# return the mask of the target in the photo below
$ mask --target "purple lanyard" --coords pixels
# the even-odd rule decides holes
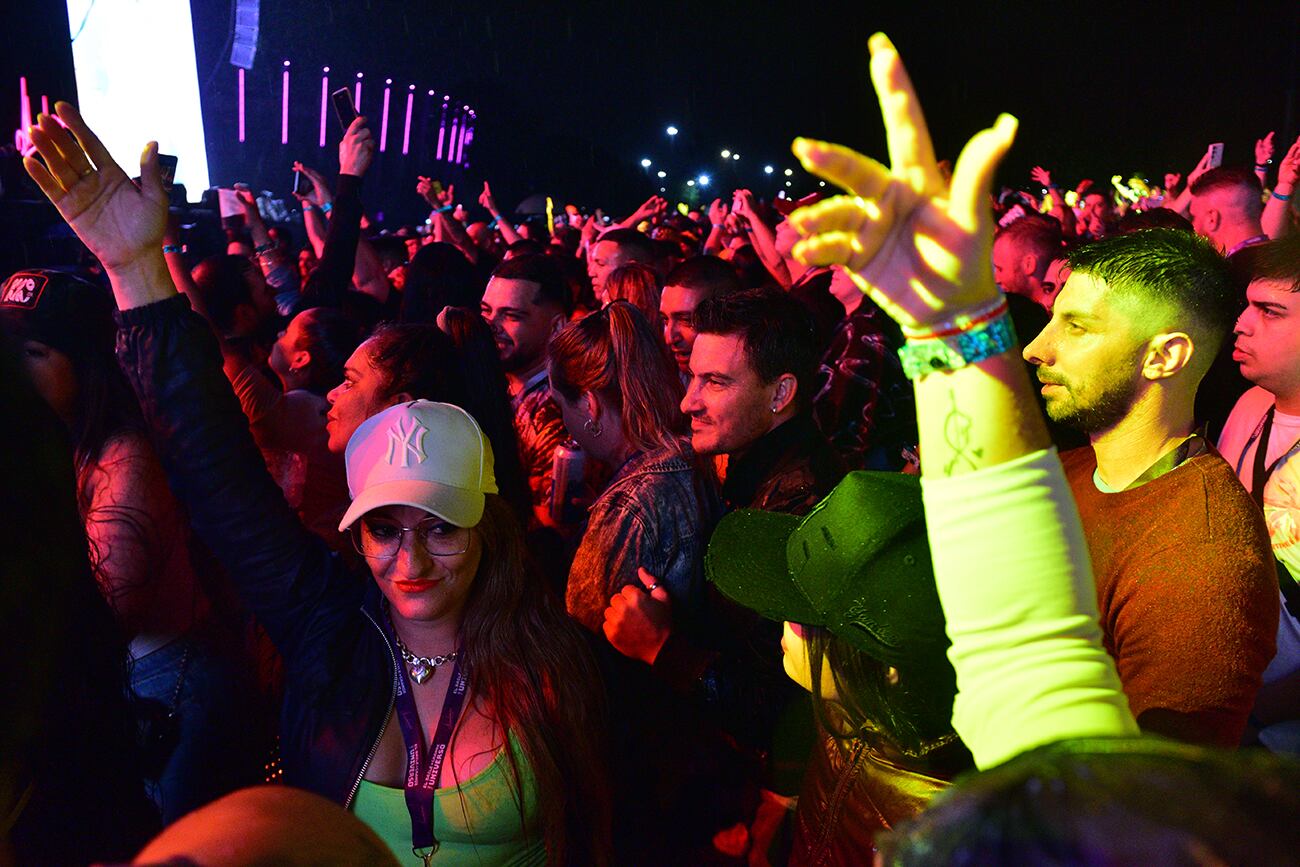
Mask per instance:
[[[440,844],[433,832],[433,809],[434,795],[452,734],[460,716],[467,688],[467,680],[458,657],[452,669],[452,679],[429,752],[425,753],[423,730],[405,669],[398,678],[395,709],[407,752],[405,787],[405,798],[411,820],[413,852],[427,867]],[[385,630],[396,660],[402,658],[391,635]]]

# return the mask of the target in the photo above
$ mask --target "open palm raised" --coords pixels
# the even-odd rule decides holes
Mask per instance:
[[[160,178],[157,142],[149,142],[141,156],[141,185],[138,189],[85,123],[76,107],[60,101],[54,109],[67,128],[43,113],[31,130],[31,138],[42,160],[30,156],[23,159],[26,170],[80,238],[109,272],[127,270],[145,257],[158,257],[168,216],[168,198]]]
[[[845,189],[849,193],[794,211],[789,220],[804,237],[794,248],[794,256],[809,265],[843,265],[855,283],[905,328],[921,328],[994,301],[998,293],[991,274],[992,219],[988,202],[994,171],[1014,139],[1017,119],[1002,114],[993,127],[977,133],[961,152],[950,184],[945,183],[938,167],[926,122],[912,85],[893,44],[881,33],[870,38],[871,74],[881,106],[888,142],[891,168],[841,145],[801,138],[791,148],[807,170]]]

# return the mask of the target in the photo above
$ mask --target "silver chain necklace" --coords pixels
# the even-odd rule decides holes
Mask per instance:
[[[410,675],[416,684],[421,684],[430,678],[440,666],[457,659],[458,655],[456,651],[446,654],[429,657],[416,656],[408,649],[394,630],[393,635],[403,660],[407,664]]]

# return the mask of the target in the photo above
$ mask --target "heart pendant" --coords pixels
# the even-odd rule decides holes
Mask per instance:
[[[417,684],[421,684],[427,680],[433,672],[433,669],[422,662],[417,662],[409,666],[409,670],[412,677]]]

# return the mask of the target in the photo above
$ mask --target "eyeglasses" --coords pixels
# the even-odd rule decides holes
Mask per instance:
[[[447,557],[464,553],[469,547],[470,529],[457,526],[436,517],[425,518],[414,527],[404,527],[394,521],[384,518],[367,516],[360,519],[352,528],[351,535],[355,549],[366,558],[391,559],[397,556],[406,533],[413,532],[428,554],[437,557]]]

